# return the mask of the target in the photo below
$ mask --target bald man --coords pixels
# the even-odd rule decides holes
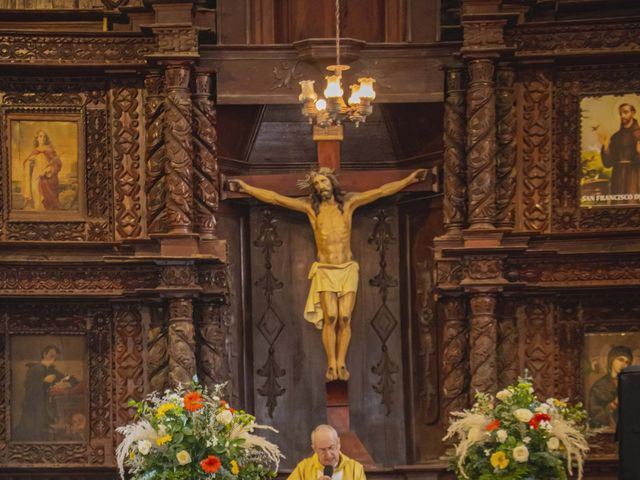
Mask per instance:
[[[366,480],[363,465],[341,453],[339,436],[334,428],[328,425],[318,425],[311,434],[311,446],[314,452],[312,456],[301,460],[286,480]],[[332,472],[331,476],[327,475],[328,469]]]

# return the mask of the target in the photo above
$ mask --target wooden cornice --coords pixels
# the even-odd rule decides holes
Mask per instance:
[[[299,87],[298,82],[303,79],[315,80],[317,88],[324,83],[325,65],[301,59],[298,50],[291,45],[268,45],[262,46],[227,45],[223,46],[200,46],[201,64],[209,65],[217,71],[217,100],[219,104],[298,104]],[[441,102],[443,98],[443,77],[439,68],[454,61],[453,54],[459,50],[460,43],[418,44],[388,44],[368,43],[359,53],[359,58],[350,64],[351,70],[345,73],[345,83],[353,82],[360,76],[371,76],[376,79],[377,103],[432,102]]]

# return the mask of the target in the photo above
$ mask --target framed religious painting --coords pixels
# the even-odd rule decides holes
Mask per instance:
[[[27,110],[9,112],[6,116],[8,172],[9,194],[9,220],[45,221],[66,220],[83,220],[85,216],[85,200],[84,137],[82,115],[79,110],[75,113],[57,112],[54,108],[36,113]]]
[[[50,335],[12,335],[10,341],[12,386],[10,395],[11,415],[11,439],[21,442],[84,442],[88,437],[88,419],[89,401],[86,340],[84,336]]]
[[[0,303],[0,375],[4,380],[0,396],[0,464],[10,467],[69,466],[110,466],[113,461],[114,430],[112,424],[112,344],[112,313],[108,305],[86,305],[45,302],[7,302]]]
[[[589,425],[592,431],[614,433],[618,420],[618,376],[621,370],[631,365],[640,365],[640,332],[621,332],[585,332],[583,373],[585,406],[589,415]]]
[[[552,115],[546,110],[547,104],[539,104],[541,115],[544,113],[545,137],[538,137],[537,123],[532,118],[529,131],[538,153],[551,162],[553,169],[546,171],[548,182],[539,180],[539,168],[532,169],[532,185],[544,193],[546,187],[550,188],[550,229],[557,232],[631,230],[637,229],[640,225],[640,68],[626,64],[602,67],[584,66],[564,66],[554,70],[553,83],[547,84]],[[539,95],[535,94],[529,100],[525,110],[533,108]],[[533,208],[531,215],[535,215],[542,213]],[[552,142],[553,147],[548,149],[548,142]]]

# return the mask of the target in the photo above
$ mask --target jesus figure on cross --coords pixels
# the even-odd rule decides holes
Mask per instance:
[[[346,366],[346,357],[351,337],[351,320],[358,284],[358,263],[353,260],[350,242],[353,212],[359,207],[399,192],[410,185],[425,180],[428,172],[423,169],[417,170],[404,178],[367,191],[346,193],[342,189],[333,170],[322,166],[319,170],[310,172],[299,184],[302,188],[310,188],[310,197],[298,199],[279,194],[273,191],[252,186],[239,179],[229,180],[229,189],[246,193],[264,202],[307,214],[313,231],[317,250],[317,261],[313,263],[309,275],[311,284],[303,318],[322,329],[322,342],[327,358],[326,381],[349,380],[349,373]]]

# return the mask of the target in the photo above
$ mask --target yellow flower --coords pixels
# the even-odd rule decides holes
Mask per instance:
[[[239,474],[240,470],[239,466],[236,460],[234,459],[235,460],[231,460],[231,473],[235,475]]]
[[[168,411],[178,408],[177,407],[174,403],[167,403],[160,406],[157,411],[156,417],[159,418],[163,417]]]
[[[493,467],[501,469],[506,469],[509,464],[509,460],[503,451],[499,451],[492,454],[490,458],[490,462]]]
[[[191,462],[191,458],[190,453],[184,450],[180,451],[176,453],[176,458],[179,464],[181,465],[185,465]]]
[[[168,434],[157,438],[156,440],[156,444],[159,446],[161,446],[171,441],[172,440],[172,436]]]

